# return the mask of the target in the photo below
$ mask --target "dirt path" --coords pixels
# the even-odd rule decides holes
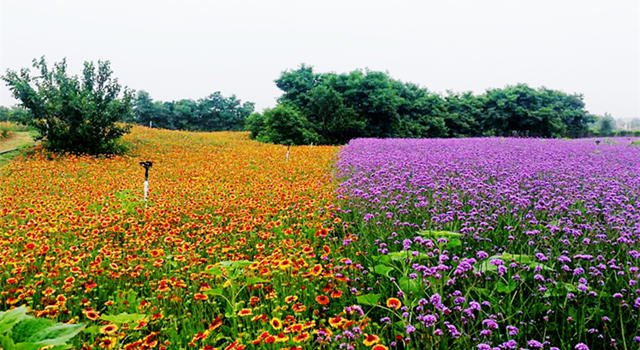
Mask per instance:
[[[33,139],[29,133],[30,132],[12,132],[12,135],[8,138],[0,141],[0,153],[3,153],[7,151],[11,150],[33,143]]]

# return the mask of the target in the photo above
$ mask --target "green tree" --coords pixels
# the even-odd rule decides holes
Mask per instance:
[[[115,78],[111,78],[112,72],[108,61],[98,61],[97,67],[91,62],[85,62],[82,77],[70,76],[67,72],[66,59],[54,64],[52,68],[48,67],[43,56],[40,60],[33,60],[33,67],[38,70],[38,76],[32,76],[30,70],[26,68],[18,72],[10,70],[2,77],[14,95],[30,113],[28,124],[37,129],[44,138],[44,143],[47,148],[56,152],[86,153],[95,155],[113,153],[121,151],[118,139],[127,132],[127,127],[116,125],[117,121],[131,119],[132,109],[132,95],[130,91],[122,88]]]
[[[264,119],[264,115],[256,112],[248,116],[245,120],[245,124],[244,129],[250,132],[250,137],[254,139],[265,140],[264,132],[266,131],[266,127]]]
[[[264,115],[264,120],[265,130],[259,134],[264,141],[281,144],[296,145],[300,145],[314,143],[318,142],[318,134],[313,131],[308,120],[293,107],[288,105],[280,104],[274,108],[265,110]]]
[[[141,90],[137,92],[137,95],[134,101],[133,111],[134,117],[133,119],[136,123],[144,125],[151,126],[157,113],[156,107],[153,102],[148,92]]]
[[[312,128],[319,136],[318,142],[324,144],[343,144],[354,138],[363,134],[366,126],[366,121],[357,114],[354,109],[345,105],[344,100],[340,94],[331,87],[324,85],[320,85],[313,88],[308,95],[308,102],[305,108],[307,118],[310,123]]]
[[[597,122],[597,131],[598,135],[603,136],[612,136],[616,128],[615,120],[610,114],[606,113],[605,112],[604,116],[600,117]]]

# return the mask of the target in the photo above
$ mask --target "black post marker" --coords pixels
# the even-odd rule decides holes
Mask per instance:
[[[153,164],[151,161],[142,161],[138,163],[145,168],[145,173],[144,190],[144,194],[145,208],[147,208],[148,185],[149,171]]]

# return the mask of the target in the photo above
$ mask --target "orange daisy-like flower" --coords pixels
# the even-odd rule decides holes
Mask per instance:
[[[301,303],[297,303],[292,306],[292,310],[297,313],[299,313],[303,312],[307,309],[305,305]]]
[[[316,296],[315,301],[316,299],[316,302],[322,305],[327,305],[330,301],[329,297],[328,297],[324,295],[318,295],[320,296]]]
[[[293,296],[289,296],[285,297],[285,302],[288,304],[295,302],[298,300],[298,297],[294,295]]]
[[[310,335],[308,332],[304,332],[298,335],[293,338],[294,342],[304,342],[310,339]]]
[[[391,297],[393,298],[389,298],[386,302],[387,307],[394,309],[399,309],[402,305],[401,301],[399,299],[395,298]]]
[[[370,350],[388,350],[388,347],[381,344],[378,344],[371,348],[373,349]]]
[[[238,310],[238,315],[242,317],[244,317],[248,316],[252,314],[252,309],[248,308],[244,308],[239,311]]]
[[[146,327],[148,323],[147,322],[143,320],[144,321],[140,321],[134,328],[134,330],[138,330],[142,329]]]
[[[105,326],[100,329],[100,333],[105,334],[113,334],[117,331],[118,327],[114,324],[110,324]]]
[[[366,346],[371,346],[376,344],[380,342],[380,338],[376,335],[374,335],[368,334],[363,341],[363,344]]]
[[[100,317],[99,313],[94,310],[85,310],[83,311],[86,317],[90,320],[95,320],[99,318]]]
[[[114,348],[116,346],[116,342],[114,339],[110,338],[103,338],[100,343],[101,348],[110,349]]]
[[[277,330],[282,328],[282,321],[278,318],[273,318],[270,323],[273,328]]]
[[[343,324],[344,320],[343,318],[338,316],[339,317],[334,317],[329,319],[329,322],[332,327],[337,328],[341,326]]]
[[[207,300],[208,298],[209,297],[205,294],[200,293],[196,293],[193,298],[195,300]]]
[[[336,290],[331,293],[331,297],[335,299],[338,298],[340,298],[342,295],[342,291],[340,290]]]

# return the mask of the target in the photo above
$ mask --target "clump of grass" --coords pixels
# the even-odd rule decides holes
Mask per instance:
[[[8,139],[12,134],[10,130],[7,128],[3,126],[0,126],[0,140]]]

